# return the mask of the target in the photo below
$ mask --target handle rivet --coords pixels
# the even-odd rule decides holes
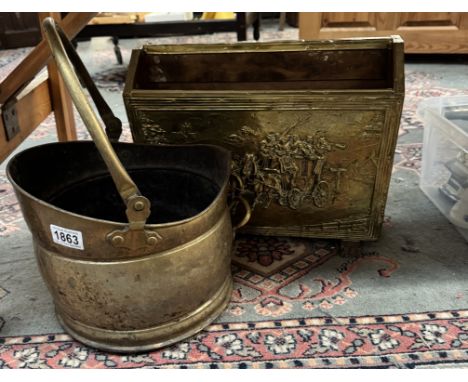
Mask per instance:
[[[125,239],[121,236],[119,235],[115,235],[117,236],[112,237],[112,244],[116,246],[119,245],[123,244],[124,240]]]
[[[140,201],[136,201],[134,205],[134,210],[139,211],[143,210],[145,206],[144,202]]]
[[[153,246],[156,245],[157,241],[158,241],[156,237],[152,236],[154,237],[150,237],[147,239],[147,243],[149,246]]]

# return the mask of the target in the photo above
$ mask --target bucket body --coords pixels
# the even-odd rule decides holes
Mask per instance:
[[[40,270],[53,298],[58,318],[65,329],[79,341],[100,349],[121,352],[143,351],[168,345],[196,333],[212,321],[224,310],[231,296],[232,282],[230,263],[232,240],[232,227],[226,199],[230,157],[228,152],[215,146],[200,145],[172,147],[127,144],[119,143],[113,146],[119,158],[140,189],[151,200],[152,212],[145,226],[157,239],[156,245],[151,247],[129,248],[117,245],[108,239],[111,232],[128,229],[125,217],[125,207],[117,192],[104,163],[92,142],[53,143],[29,149],[17,155],[10,161],[7,172],[16,192],[26,221],[32,233],[35,252]]]

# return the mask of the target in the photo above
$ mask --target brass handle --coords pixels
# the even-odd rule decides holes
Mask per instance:
[[[238,176],[234,174],[231,174],[230,187],[231,185],[231,194],[232,200],[229,207],[231,211],[237,206],[236,202],[240,202],[244,210],[244,214],[242,218],[236,223],[233,226],[234,233],[239,229],[246,225],[249,221],[251,217],[252,213],[252,208],[247,200],[242,196],[242,192],[244,189],[244,185],[242,179]]]
[[[244,209],[244,215],[242,219],[237,223],[233,226],[233,230],[236,231],[246,225],[249,221],[251,217],[252,211],[252,209],[250,205],[247,200],[243,197],[239,195],[236,199],[241,203]]]
[[[136,185],[130,177],[118,158],[99,121],[82,88],[64,45],[71,45],[65,34],[52,18],[48,17],[43,22],[44,32],[59,71],[63,78],[72,99],[110,173],[120,195],[127,207],[126,213],[131,231],[142,230],[150,213],[150,203],[148,199],[141,195]],[[125,233],[113,231],[108,238],[113,245],[125,247]],[[132,248],[155,244],[156,240],[144,234],[145,243],[140,243],[142,235],[128,239],[133,243]]]

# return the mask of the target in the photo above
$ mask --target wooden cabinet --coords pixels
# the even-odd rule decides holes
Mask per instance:
[[[437,12],[389,13],[382,12],[378,13],[358,12],[336,13],[323,12],[325,13],[300,13],[299,20],[299,37],[306,40],[315,39],[330,39],[350,37],[383,36],[398,34],[405,40],[405,53],[468,53],[468,13]]]

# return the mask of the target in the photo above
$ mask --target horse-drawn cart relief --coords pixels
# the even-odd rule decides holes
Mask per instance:
[[[312,204],[318,208],[325,208],[331,205],[339,192],[341,174],[347,170],[343,168],[329,166],[327,159],[328,154],[335,150],[344,150],[346,145],[329,141],[323,132],[318,131],[314,134],[303,137],[288,133],[293,129],[289,128],[282,133],[274,132],[267,132],[263,137],[259,137],[257,132],[245,126],[239,134],[231,135],[228,139],[230,144],[240,145],[250,138],[255,139],[259,146],[255,153],[247,153],[234,156],[233,167],[233,174],[240,192],[244,194],[253,194],[253,206],[268,208],[272,202],[294,209],[298,209],[304,204]]]

